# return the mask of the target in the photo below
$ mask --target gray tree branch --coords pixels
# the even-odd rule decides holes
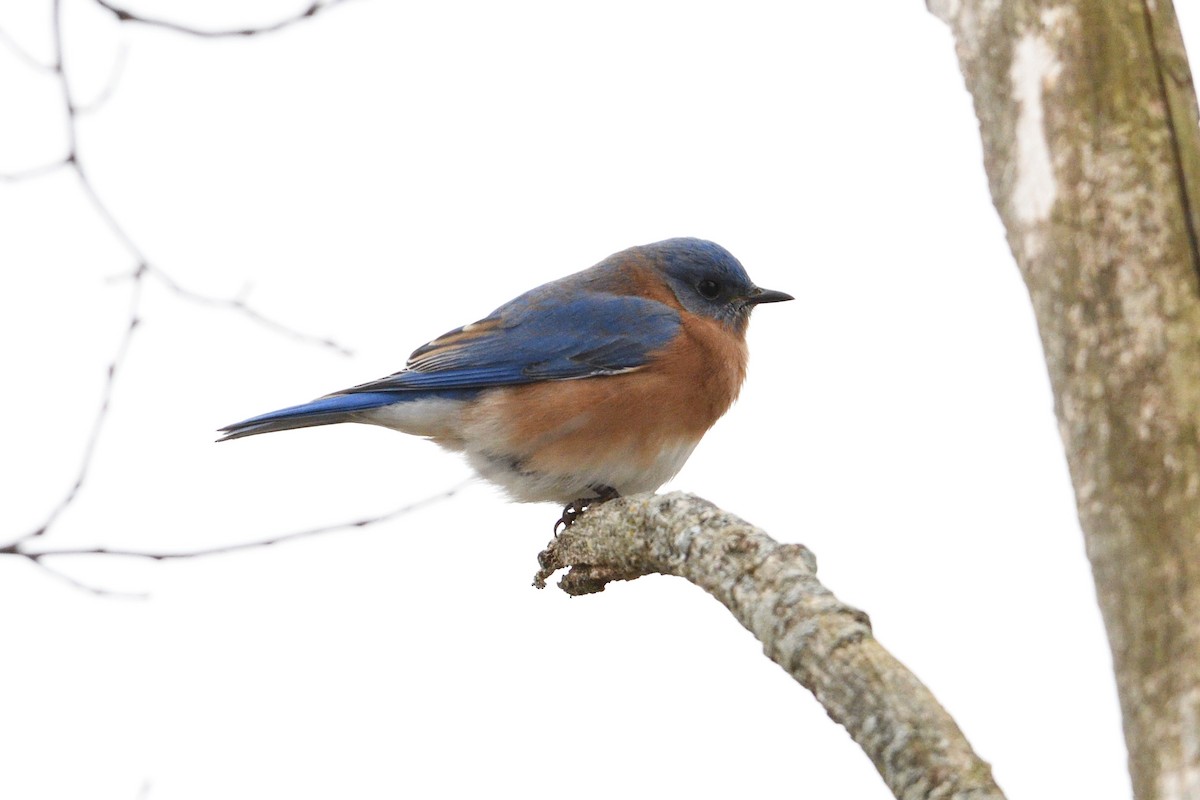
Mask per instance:
[[[572,595],[600,592],[609,581],[634,579],[644,574],[659,573],[683,577],[711,594],[763,643],[765,653],[814,694],[833,720],[844,726],[869,757],[895,796],[907,800],[946,798],[979,800],[1004,797],[992,779],[990,767],[974,753],[960,730],[927,688],[874,639],[867,616],[839,600],[817,580],[815,557],[802,545],[778,543],[759,529],[697,497],[681,493],[626,497],[593,507],[542,552],[535,583],[540,589],[556,570],[570,569],[558,585]]]

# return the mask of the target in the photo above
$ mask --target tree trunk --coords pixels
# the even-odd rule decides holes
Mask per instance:
[[[1136,798],[1200,798],[1200,311],[1200,130],[1190,73],[1171,0],[1137,2],[930,0],[930,9],[952,27],[960,63],[979,118],[990,188],[1032,299],[1056,400],[1055,405],[1114,664]]]

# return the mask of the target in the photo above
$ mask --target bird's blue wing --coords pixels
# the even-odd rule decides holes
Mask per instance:
[[[681,323],[677,312],[664,304],[642,298],[590,292],[566,294],[552,284],[515,299],[482,320],[447,333],[413,352],[405,369],[386,378],[346,389],[308,403],[267,413],[221,428],[226,440],[268,432],[360,420],[363,412],[397,403],[432,398],[469,399],[482,390],[493,387],[621,373],[644,366],[655,351],[666,346],[678,333]]]
[[[653,352],[667,345],[680,330],[679,313],[662,303],[638,297],[591,293],[565,298],[530,294],[508,303],[483,320],[448,333],[414,351],[404,371],[336,394],[477,389],[542,381],[571,379],[629,371],[645,365]]]

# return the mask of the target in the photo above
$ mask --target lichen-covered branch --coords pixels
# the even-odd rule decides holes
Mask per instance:
[[[951,25],[962,70],[979,119],[991,192],[1033,302],[1056,401],[1056,410],[1115,667],[1135,796],[1140,800],[1200,797],[1200,247],[1200,141],[1195,92],[1171,0],[1110,3],[1091,0],[929,0],[931,10]]]
[[[747,522],[687,493],[627,497],[593,507],[541,554],[535,585],[541,587],[556,570],[570,568],[559,585],[571,595],[602,591],[606,583],[656,573],[681,576],[711,594],[763,643],[765,653],[814,694],[833,720],[844,726],[866,753],[896,797],[908,800],[947,798],[979,800],[1004,797],[991,776],[990,767],[975,754],[958,727],[925,686],[874,639],[866,614],[841,602],[817,580],[815,558],[800,544],[781,544]]]

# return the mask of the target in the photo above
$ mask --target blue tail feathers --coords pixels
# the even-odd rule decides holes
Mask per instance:
[[[448,389],[437,391],[348,391],[320,398],[304,404],[281,409],[260,415],[220,428],[222,435],[218,442],[264,433],[300,428],[359,421],[367,421],[358,416],[363,412],[395,404],[433,398],[443,398],[457,400],[467,400],[479,395],[480,389]]]
[[[223,435],[219,442],[257,434],[297,428],[317,426],[352,421],[356,413],[403,401],[407,399],[394,393],[380,392],[366,392],[325,397],[303,404],[282,409],[253,417],[221,428]]]

